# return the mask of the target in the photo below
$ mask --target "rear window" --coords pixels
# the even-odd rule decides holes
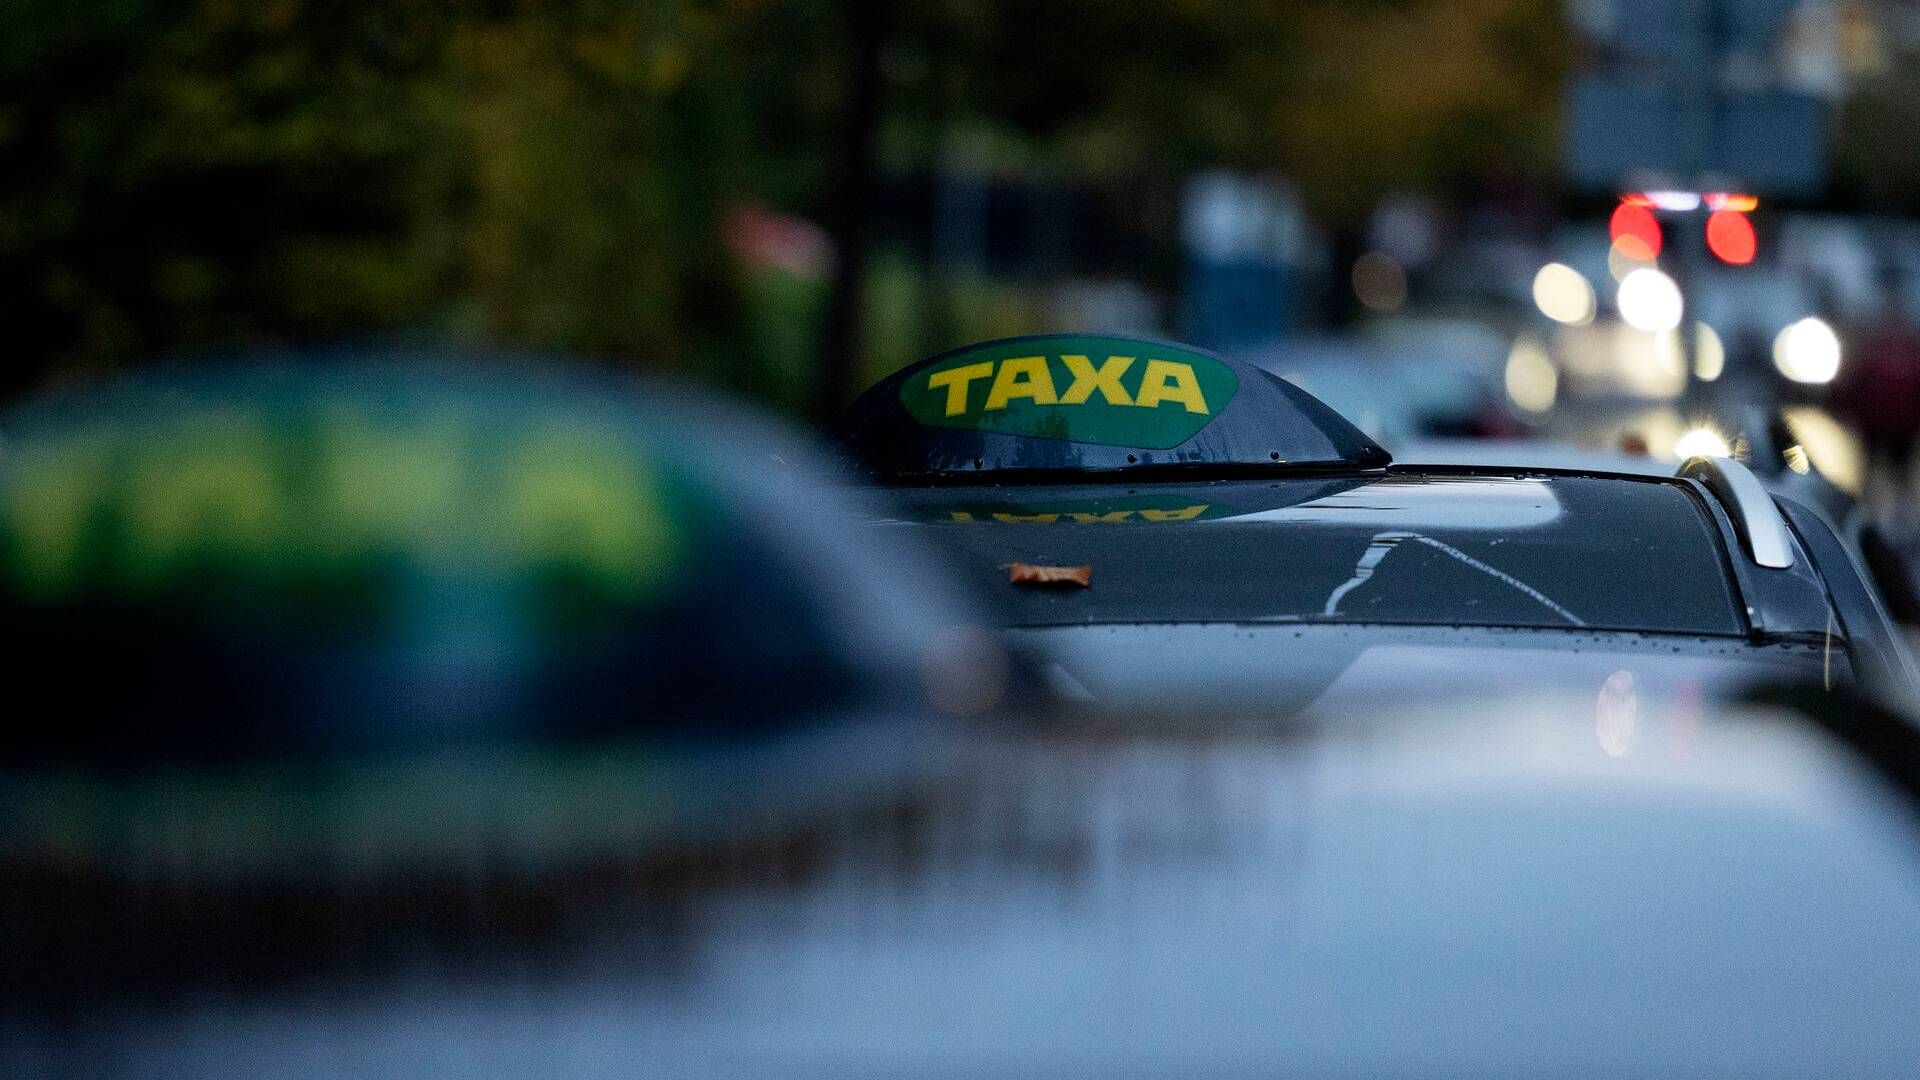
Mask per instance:
[[[1009,625],[1293,621],[1594,628],[1722,634],[1744,632],[1713,526],[1689,493],[1674,482],[1617,479],[1392,475],[1387,477],[1170,484],[920,488],[896,492],[907,520],[961,563],[963,570],[1002,596]],[[1006,567],[1014,563],[1091,567],[1091,588],[1040,590],[1009,586]]]

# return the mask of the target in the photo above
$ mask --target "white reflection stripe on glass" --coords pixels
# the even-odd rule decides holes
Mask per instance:
[[[1367,581],[1388,553],[1404,541],[1410,540],[1428,545],[1514,588],[1561,617],[1574,626],[1586,626],[1585,622],[1569,610],[1526,583],[1441,541],[1419,534],[1399,532],[1384,532],[1376,535],[1356,565],[1354,576],[1330,593],[1322,615],[1330,617],[1338,614],[1338,605],[1347,594]]]

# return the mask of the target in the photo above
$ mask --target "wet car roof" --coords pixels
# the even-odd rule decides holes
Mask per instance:
[[[1047,657],[1044,675],[1060,698],[1082,711],[1156,717],[1194,716],[1203,726],[1238,720],[1341,724],[1349,717],[1382,715],[1411,700],[1435,705],[1471,698],[1497,708],[1520,706],[1547,687],[1628,701],[1640,724],[1674,722],[1711,701],[1728,701],[1767,685],[1854,681],[1853,662],[1839,642],[1782,642],[1761,646],[1725,636],[1438,626],[1150,624],[1027,628],[1007,632],[1012,643]],[[1613,732],[1601,723],[1600,738],[1635,739],[1636,721],[1628,719]]]
[[[967,572],[1003,596],[1010,625],[1304,621],[1606,629],[1736,636],[1746,629],[1714,521],[1686,486],[1672,481],[1514,474],[1395,473],[1156,484],[973,486],[895,489],[905,519],[923,526],[927,537],[955,554]],[[1004,567],[1011,562],[1091,567],[1091,588],[1041,591],[1007,588]]]
[[[911,813],[830,817],[795,841],[814,844],[816,873],[768,876],[708,895],[690,914],[642,919],[620,904],[600,912],[609,931],[548,966],[497,965],[478,974],[236,999],[188,993],[173,1007],[97,1009],[84,1026],[33,1031],[0,1064],[103,1060],[136,1075],[221,1075],[238,1059],[260,1074],[630,1075],[637,1060],[675,1077],[1241,1077],[1910,1076],[1919,1045],[1920,865],[1908,802],[1832,738],[1771,711],[1663,720],[1643,713],[1635,740],[1596,738],[1594,702],[1586,695],[1507,709],[1470,707],[1253,736],[1128,737],[1054,730],[983,747],[976,772],[914,799]]]

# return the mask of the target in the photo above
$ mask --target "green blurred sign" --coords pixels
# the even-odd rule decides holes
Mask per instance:
[[[39,430],[14,439],[0,473],[0,598],[54,606],[88,599],[152,603],[177,615],[197,610],[289,629],[387,635],[426,617],[427,597],[509,595],[514,603],[486,610],[561,630],[656,600],[676,583],[689,530],[690,494],[624,428],[581,418],[555,425],[534,409],[481,408],[453,393],[413,409],[311,388],[280,400],[162,399],[139,415]]]

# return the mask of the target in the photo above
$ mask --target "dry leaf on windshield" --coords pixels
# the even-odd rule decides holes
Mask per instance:
[[[1091,566],[1063,567],[1033,565],[1015,562],[1009,565],[1010,584],[1038,587],[1079,588],[1091,587]]]

